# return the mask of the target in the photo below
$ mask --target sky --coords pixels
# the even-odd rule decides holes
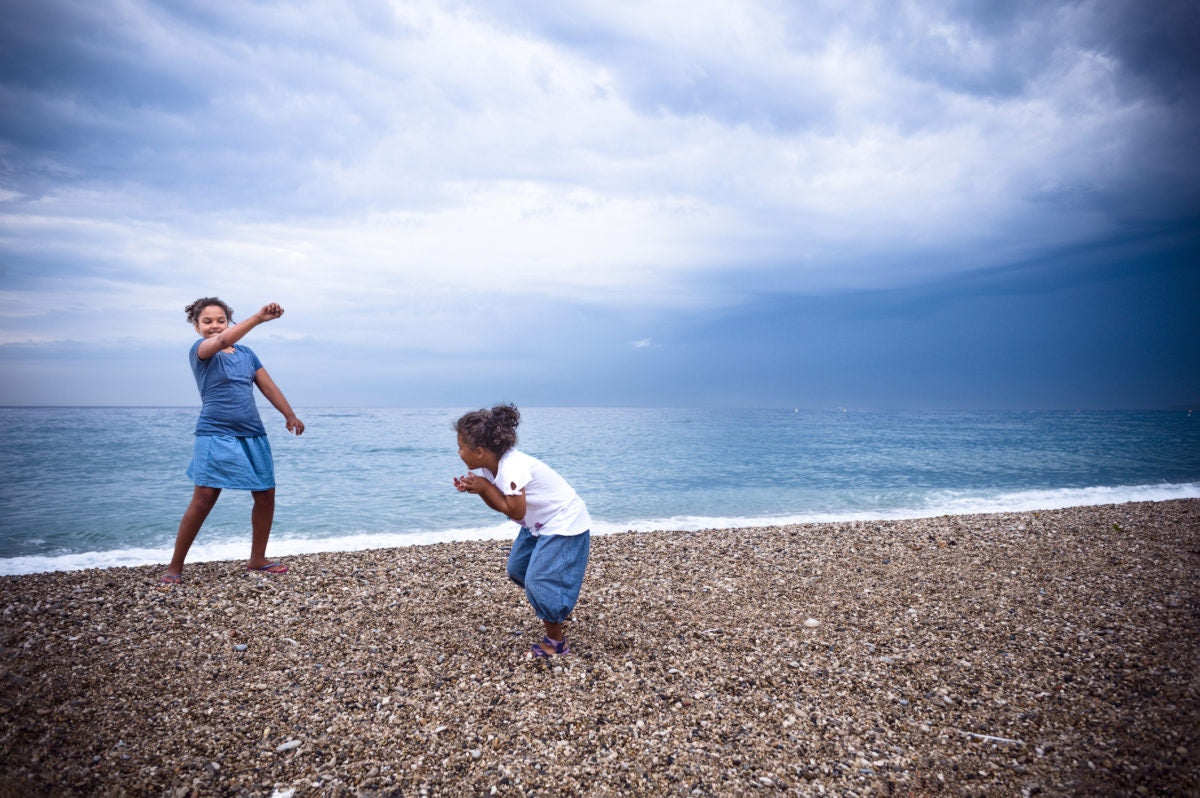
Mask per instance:
[[[275,301],[287,312],[245,337],[294,406],[479,407],[506,400],[529,406],[704,406],[886,409],[1087,409],[1200,407],[1200,5],[1190,0],[952,2],[792,0],[580,0],[562,3],[425,1],[4,0],[0,15],[0,405],[199,405],[186,353],[196,336],[183,311],[197,296],[221,296],[240,319]]]

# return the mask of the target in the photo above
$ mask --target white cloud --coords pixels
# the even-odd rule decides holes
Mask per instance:
[[[142,308],[221,285],[246,296],[328,307],[333,331],[357,331],[369,315],[392,309],[384,334],[406,340],[418,330],[443,332],[456,323],[456,307],[499,296],[516,308],[558,303],[684,310],[739,301],[741,295],[775,291],[819,292],[900,285],[1018,260],[1106,235],[1140,203],[1173,170],[1195,175],[1195,163],[1157,162],[1141,146],[1148,132],[1172,129],[1174,112],[1159,97],[1128,92],[1128,69],[1114,51],[1091,46],[1098,15],[1091,4],[1025,5],[997,19],[975,19],[919,4],[741,3],[583,3],[571,9],[429,1],[364,4],[305,2],[264,5],[51,4],[61,17],[40,57],[57,78],[43,81],[34,67],[5,79],[2,89],[24,109],[5,116],[3,150],[12,167],[0,175],[0,252],[10,264],[2,286],[21,311],[0,316],[0,341],[86,337],[88,307],[98,302]],[[71,35],[72,25],[93,30],[91,38]]]

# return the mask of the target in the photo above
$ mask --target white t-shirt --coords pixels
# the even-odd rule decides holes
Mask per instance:
[[[478,469],[506,495],[518,495],[524,492],[526,503],[526,517],[519,522],[534,535],[577,535],[590,530],[591,521],[585,504],[566,480],[540,460],[515,449],[510,449],[501,458],[498,465],[499,473],[494,475],[486,468]]]

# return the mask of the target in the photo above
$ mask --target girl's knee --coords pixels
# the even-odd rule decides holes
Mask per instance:
[[[211,510],[219,497],[221,492],[220,488],[213,488],[201,486],[195,486],[191,503],[195,507],[207,510]]]
[[[506,572],[511,581],[520,587],[524,588],[527,581],[526,577],[536,545],[536,539],[532,537],[527,529],[522,528],[517,538],[514,542],[506,563]]]

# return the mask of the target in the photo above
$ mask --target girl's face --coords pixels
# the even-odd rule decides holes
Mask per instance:
[[[196,330],[202,337],[207,338],[219,335],[228,328],[229,322],[223,309],[217,305],[211,305],[204,308],[198,316],[195,325]]]
[[[485,461],[487,450],[482,447],[473,447],[459,434],[457,438],[458,444],[458,454],[468,469],[476,469],[486,467]]]

